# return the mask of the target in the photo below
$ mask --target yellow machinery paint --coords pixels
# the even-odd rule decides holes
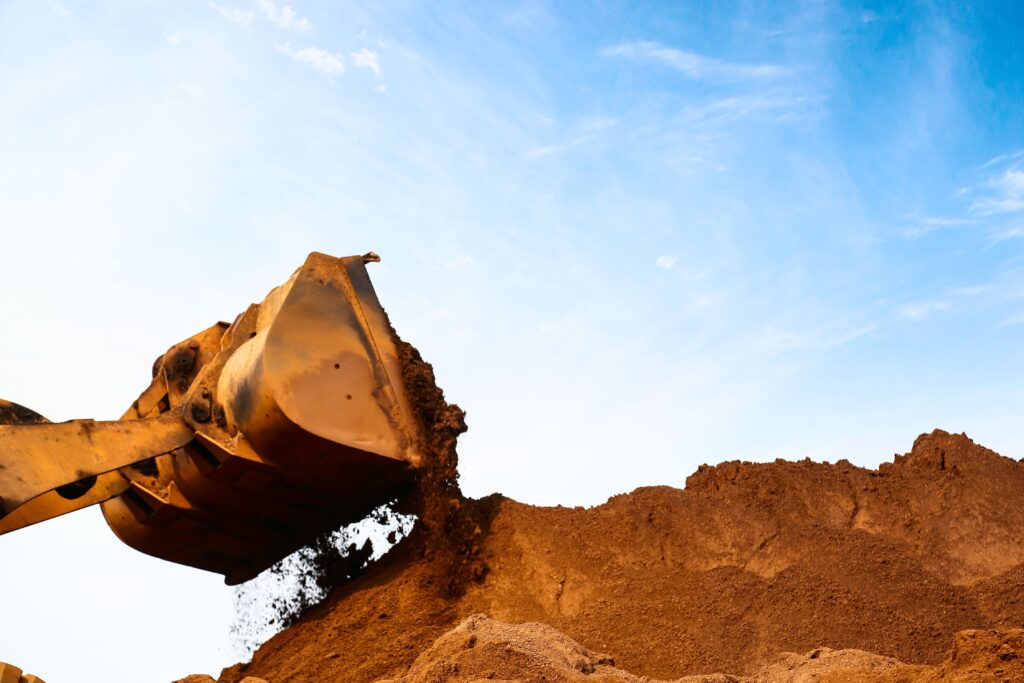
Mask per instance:
[[[289,280],[229,323],[219,323],[171,347],[155,364],[153,381],[118,422],[79,420],[55,424],[15,404],[0,401],[0,535],[99,502],[107,522],[120,539],[141,552],[222,574],[229,585],[247,580],[323,531],[362,517],[406,488],[421,457],[420,431],[402,381],[402,368],[390,326],[364,267],[377,255],[336,258],[314,252]]]

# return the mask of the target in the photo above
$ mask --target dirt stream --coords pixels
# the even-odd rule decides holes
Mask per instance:
[[[911,451],[872,471],[841,462],[730,462],[698,468],[682,488],[644,487],[592,508],[532,507],[498,495],[479,500],[465,499],[458,490],[455,440],[465,428],[462,410],[446,403],[429,367],[412,347],[402,343],[406,383],[421,418],[430,464],[421,474],[415,508],[421,518],[411,535],[357,578],[334,589],[326,600],[259,648],[250,662],[224,669],[219,681],[232,683],[251,676],[274,683],[316,681],[637,681],[651,679],[786,681],[1024,680],[1024,549],[1024,465],[978,445],[965,436],[938,431],[918,437]]]

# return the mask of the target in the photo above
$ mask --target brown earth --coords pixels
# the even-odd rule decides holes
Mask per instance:
[[[493,620],[483,615],[472,615],[425,650],[402,676],[378,683],[429,683],[443,681],[455,683],[488,680],[559,683],[664,683],[648,678],[640,678],[616,667],[613,657],[592,652],[548,625],[536,623],[512,625]],[[785,653],[750,676],[738,677],[719,673],[681,677],[672,683],[794,683],[798,681],[881,683],[895,683],[915,681],[1024,681],[1024,629],[1005,631],[963,631],[956,635],[952,647],[940,666],[909,665],[894,659],[854,649],[838,650],[819,648],[803,655]]]
[[[476,561],[486,565],[487,573],[452,590],[452,564],[424,546],[425,533],[417,531],[367,573],[342,588],[256,652],[251,663],[224,670],[221,681],[234,683],[249,674],[271,681],[370,681],[403,675],[421,653],[465,618],[478,612],[507,623],[541,622],[592,650],[610,654],[625,672],[662,679],[722,671],[749,676],[778,661],[781,653],[855,649],[907,663],[941,666],[952,638],[961,630],[1024,627],[1024,465],[975,444],[965,436],[937,431],[918,438],[911,452],[875,470],[806,461],[759,464],[730,462],[697,470],[683,488],[642,488],[591,509],[530,507],[498,496],[455,504],[478,524]]]

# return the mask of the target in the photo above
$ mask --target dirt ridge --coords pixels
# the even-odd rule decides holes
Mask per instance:
[[[907,664],[892,658],[853,649],[837,650],[818,648],[804,654],[784,653],[749,676],[737,676],[721,673],[686,676],[670,682],[638,677],[617,667],[614,658],[589,650],[557,630],[541,623],[507,624],[477,613],[468,617],[437,640],[399,677],[382,680],[377,683],[455,683],[497,679],[511,683],[701,683],[884,683],[943,681],[1024,681],[1024,629],[963,631],[956,634],[942,662],[934,666]]]
[[[663,679],[722,671],[749,676],[784,652],[806,652],[819,648],[862,650],[910,664],[939,665],[955,633],[968,630],[1024,626],[1024,465],[977,445],[967,437],[937,430],[917,438],[911,451],[872,471],[844,462],[725,463],[697,469],[683,488],[645,487],[590,509],[528,506],[498,496],[458,504],[475,526],[474,554],[487,569],[455,596],[448,590],[450,568],[425,551],[425,534],[417,532],[363,577],[335,591],[324,604],[260,648],[250,664],[225,670],[221,680],[230,683],[249,673],[274,681],[332,680],[372,681],[402,674],[421,652],[465,618],[478,612],[508,623],[543,622],[592,650],[609,653],[626,672]]]

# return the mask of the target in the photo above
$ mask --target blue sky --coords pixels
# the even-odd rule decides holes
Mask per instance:
[[[0,268],[7,326],[0,338],[0,395],[58,419],[117,417],[145,385],[153,357],[183,337],[237,313],[285,279],[311,249],[340,255],[375,250],[384,260],[370,272],[399,332],[422,349],[451,399],[468,409],[470,430],[461,443],[464,489],[474,496],[497,490],[533,504],[592,504],[642,484],[680,484],[702,462],[808,457],[874,466],[934,427],[963,432],[1008,456],[1022,457],[1024,302],[1024,55],[1021,5],[785,3],[448,3],[176,2],[7,2],[0,5]],[[0,632],[4,656],[48,679],[160,681],[233,662],[225,648],[231,596],[214,578],[139,555],[119,545],[93,509],[0,540],[4,555],[37,558],[31,563],[0,563],[2,601],[27,619],[19,633]],[[151,610],[150,587],[162,585],[160,637],[136,633],[135,621],[103,616],[113,600],[126,612]],[[106,663],[121,642],[133,642],[133,654]],[[53,643],[67,644],[69,656],[53,661]]]

